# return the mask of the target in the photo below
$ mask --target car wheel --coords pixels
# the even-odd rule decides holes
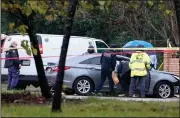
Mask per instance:
[[[82,78],[78,78],[74,83],[74,87],[73,87],[76,94],[81,95],[87,95],[94,90],[94,84],[92,80],[86,77],[80,77]]]
[[[155,96],[159,98],[168,98],[173,97],[174,93],[173,88],[169,82],[161,82],[157,84],[154,91]]]

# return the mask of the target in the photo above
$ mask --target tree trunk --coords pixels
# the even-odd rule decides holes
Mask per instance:
[[[60,111],[60,112],[62,111],[61,106],[61,100],[62,94],[61,96],[62,90],[62,88],[64,76],[64,70],[65,66],[66,58],[69,42],[70,37],[73,24],[74,14],[75,16],[76,9],[78,2],[78,0],[69,0],[70,6],[69,4],[68,11],[68,15],[66,21],[65,28],[65,32],[63,40],[63,44],[62,44],[60,57],[59,62],[58,69],[59,67],[58,73],[56,79],[55,89],[55,93],[53,99],[52,108],[52,112]]]
[[[38,82],[40,86],[42,95],[44,97],[47,99],[50,99],[52,96],[50,92],[49,86],[47,80],[46,76],[45,75],[43,64],[43,63],[40,52],[38,45],[38,41],[36,35],[34,26],[32,22],[32,18],[27,19],[29,18],[28,17],[23,15],[24,14],[21,14],[22,18],[22,22],[27,26],[28,26],[27,31],[28,34],[30,39],[31,44],[33,45],[36,50],[37,48],[37,55],[34,55],[34,52],[33,55],[35,62],[37,72],[38,76]]]
[[[33,45],[36,50],[37,48],[37,55],[34,55],[33,53],[33,55],[35,62],[37,72],[38,76],[38,80],[41,90],[42,96],[46,98],[46,99],[50,99],[52,96],[50,92],[50,89],[48,84],[47,79],[45,75],[43,64],[43,63],[40,53],[38,46],[38,42],[37,40],[36,33],[32,31],[29,30],[28,35],[29,35],[31,44]]]
[[[180,38],[180,1],[179,0],[175,0],[173,1],[174,3],[176,15],[176,20],[177,18],[176,22],[177,21],[176,25],[177,27],[177,31],[178,29],[177,33],[179,33],[178,37],[179,36],[176,40],[175,38],[175,42],[178,48],[180,46],[179,42]]]

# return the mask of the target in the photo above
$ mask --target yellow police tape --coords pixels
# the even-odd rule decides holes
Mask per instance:
[[[152,48],[97,48],[95,49],[102,50],[155,50],[153,51],[158,50],[172,50],[179,51],[180,49],[180,48],[174,47],[169,48],[165,47],[156,47]],[[60,48],[40,48],[43,49],[49,50],[53,50],[62,49]],[[17,49],[25,49],[23,48],[0,48],[4,50]],[[89,49],[93,49],[91,48],[86,48]]]
[[[159,71],[163,65],[163,62],[162,62],[158,69]]]

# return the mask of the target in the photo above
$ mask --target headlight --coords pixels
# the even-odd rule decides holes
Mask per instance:
[[[175,79],[180,80],[179,76],[174,76]]]

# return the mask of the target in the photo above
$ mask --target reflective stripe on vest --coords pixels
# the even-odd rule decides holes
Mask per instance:
[[[130,70],[133,71],[137,71],[135,70],[141,71],[145,71],[147,69],[143,68],[134,68]]]
[[[146,63],[142,60],[132,60],[134,61],[130,62],[130,64],[137,63],[135,62],[140,63]]]

